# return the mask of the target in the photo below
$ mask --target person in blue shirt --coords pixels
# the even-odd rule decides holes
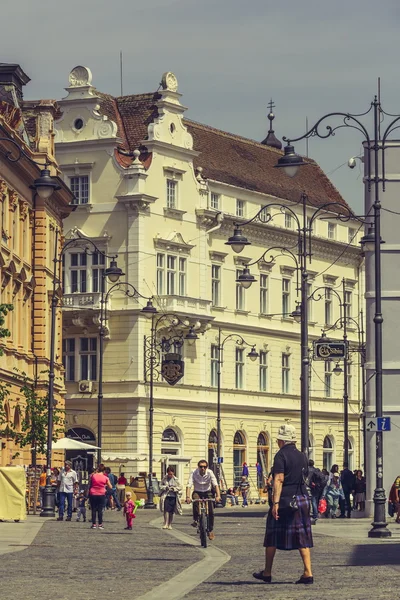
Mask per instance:
[[[117,485],[117,478],[111,471],[111,467],[106,467],[105,474],[107,475],[112,487],[106,491],[106,504],[112,509],[114,509],[114,502],[119,512],[122,508],[117,496],[116,483]]]

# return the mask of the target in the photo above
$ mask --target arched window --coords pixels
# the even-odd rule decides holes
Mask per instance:
[[[352,438],[348,438],[348,468],[352,471],[354,471],[355,467],[354,452],[354,444]]]
[[[263,489],[265,484],[266,477],[268,476],[269,466],[269,452],[268,435],[264,432],[260,432],[257,439],[257,462],[259,466],[257,468],[257,486],[259,489]]]
[[[214,428],[209,434],[208,443],[208,458],[209,468],[216,472],[216,468],[217,450],[218,439],[217,432]]]
[[[7,425],[10,421],[11,416],[10,409],[8,402],[6,402],[4,406],[5,416],[5,421]]]
[[[238,486],[241,480],[242,468],[244,462],[246,462],[246,438],[243,432],[237,431],[234,436],[233,447],[233,457],[234,479],[234,485]]]
[[[315,460],[314,455],[314,439],[312,435],[310,433],[309,440],[309,459]]]
[[[333,460],[334,446],[333,438],[331,436],[327,436],[324,438],[323,447],[323,468],[324,468],[329,471],[331,468],[333,464]]]
[[[161,454],[168,455],[167,460],[163,464],[162,475],[164,476],[166,474],[166,470],[168,466],[173,467],[176,475],[179,480],[181,477],[181,463],[177,460],[174,461],[174,456],[180,456],[182,453],[182,443],[176,431],[171,427],[164,429],[162,434],[161,447]]]
[[[20,432],[21,430],[21,416],[20,407],[17,405],[14,412],[14,428],[16,432]]]

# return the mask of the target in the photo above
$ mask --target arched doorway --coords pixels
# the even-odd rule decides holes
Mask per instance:
[[[233,472],[234,486],[238,486],[241,480],[242,468],[243,463],[246,462],[246,437],[242,431],[237,431],[234,436],[233,445]]]
[[[167,467],[170,466],[173,468],[178,479],[181,479],[180,467],[181,467],[179,460],[174,462],[173,456],[178,456],[182,454],[182,443],[180,438],[177,432],[172,427],[168,427],[162,432],[161,447],[161,454],[169,455],[168,461],[163,462],[162,467],[162,477],[166,474]]]
[[[66,450],[66,460],[70,460],[72,463],[72,468],[76,471],[82,482],[88,479],[88,476],[92,471],[96,454],[96,450],[94,448],[93,451],[87,450]],[[88,444],[96,445],[96,435],[90,430],[83,427],[73,427],[68,430],[65,437]]]
[[[334,442],[332,436],[325,436],[323,444],[323,466],[326,470],[330,471],[333,464]]]
[[[257,464],[259,465],[257,468],[257,485],[258,489],[263,489],[269,470],[269,452],[268,435],[264,432],[260,432],[257,439]]]
[[[213,470],[215,474],[217,469],[216,470],[217,465],[216,461],[217,457],[217,446],[218,442],[217,431],[214,429],[212,429],[209,435],[208,442],[208,458],[209,468]]]

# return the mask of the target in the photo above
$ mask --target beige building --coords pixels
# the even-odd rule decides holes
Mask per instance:
[[[244,230],[252,245],[237,255],[225,243],[232,234],[234,222],[249,219],[264,205],[274,202],[287,204],[300,216],[299,197],[303,191],[309,196],[309,216],[325,202],[338,202],[347,210],[345,201],[313,161],[293,180],[273,168],[282,152],[271,130],[263,144],[187,120],[174,74],[166,73],[159,92],[113,98],[94,89],[90,70],[77,66],[70,74],[66,97],[59,102],[61,115],[56,124],[56,153],[66,182],[75,194],[76,209],[66,220],[67,237],[86,235],[109,255],[116,253],[126,279],[144,296],[153,296],[159,314],[174,312],[186,323],[183,329],[173,325],[160,331],[160,337],[194,328],[199,338],[192,347],[185,343],[181,351],[185,362],[185,376],[173,388],[159,377],[154,387],[154,469],[160,477],[166,454],[182,480],[201,457],[214,458],[217,396],[216,384],[218,331],[242,337],[260,353],[256,362],[247,360],[248,347],[231,338],[224,345],[221,403],[223,462],[227,485],[238,479],[244,461],[250,466],[250,479],[255,483],[257,460],[268,470],[276,450],[275,435],[281,422],[288,419],[300,429],[300,329],[290,314],[295,308],[298,297],[297,272],[293,259],[276,249],[251,269],[258,281],[247,290],[235,282],[245,265],[258,259],[268,248],[286,246],[296,252],[298,238],[294,217],[276,207],[271,223],[256,222]],[[130,474],[148,470],[149,386],[144,377],[144,337],[150,334],[149,320],[139,312],[145,303],[115,291],[108,298],[104,362],[103,459]],[[98,345],[101,270],[105,267],[97,254],[95,258],[73,249],[65,255],[64,306],[64,361],[66,376],[69,434],[97,440]],[[309,341],[320,337],[321,330],[332,325],[341,316],[337,296],[345,279],[346,299],[351,316],[357,321],[362,307],[357,222],[317,219],[313,226],[312,260],[309,271],[309,291],[318,301],[309,300]],[[312,361],[310,383],[310,452],[319,467],[343,461],[343,376],[333,376],[334,362]],[[361,406],[360,353],[352,352],[349,372],[351,467],[356,468],[361,462],[360,412]],[[349,340],[358,347],[358,330],[349,327]],[[342,332],[333,330],[331,336],[340,339]]]

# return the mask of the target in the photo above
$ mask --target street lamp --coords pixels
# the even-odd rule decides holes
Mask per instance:
[[[124,290],[125,295],[130,298],[142,298],[147,300],[147,305],[140,312],[147,314],[152,311],[148,308],[152,303],[151,298],[141,295],[134,286],[128,282],[120,282],[119,278],[124,275],[123,271],[117,265],[116,260],[111,260],[110,265],[104,272],[102,279],[100,307],[99,351],[99,370],[98,393],[98,409],[97,413],[98,421],[98,440],[97,463],[101,464],[102,448],[102,427],[103,405],[103,359],[104,347],[105,327],[107,320],[107,306],[108,300],[111,294],[115,289]],[[113,284],[105,295],[104,291],[106,278]]]
[[[49,374],[48,403],[48,422],[46,464],[47,472],[46,485],[43,496],[43,507],[41,512],[41,516],[46,517],[55,517],[55,493],[51,484],[51,473],[53,430],[53,413],[55,404],[54,397],[55,363],[56,321],[56,314],[60,295],[59,290],[60,289],[61,277],[58,271],[65,253],[70,247],[84,247],[86,253],[88,253],[88,245],[92,248],[94,253],[100,254],[106,258],[111,258],[114,262],[113,268],[110,266],[112,276],[116,276],[116,272],[120,271],[115,262],[116,255],[111,257],[102,252],[92,240],[83,236],[71,239],[65,243],[59,254],[58,247],[59,231],[56,229],[55,240],[55,252],[53,260],[53,278],[51,308],[50,347]]]
[[[242,228],[252,223],[257,222],[264,224],[271,222],[275,215],[270,211],[277,208],[290,214],[296,224],[297,234],[297,255],[289,248],[281,246],[276,246],[266,249],[260,258],[246,265],[236,281],[248,289],[256,279],[250,272],[249,267],[266,259],[267,253],[277,249],[281,254],[289,257],[295,262],[297,275],[301,279],[297,283],[297,287],[300,291],[300,301],[291,315],[300,323],[301,343],[301,449],[308,457],[309,447],[309,359],[308,336],[308,280],[307,261],[311,262],[312,254],[312,227],[315,220],[321,213],[331,215],[335,214],[337,218],[349,219],[352,215],[346,206],[336,202],[327,202],[315,209],[309,214],[308,194],[302,193],[296,205],[300,205],[302,209],[302,215],[301,219],[290,205],[278,202],[272,202],[264,206],[250,219],[242,223],[235,223],[234,235],[230,237],[226,243],[237,253],[241,252],[243,248],[252,243],[243,235]],[[302,159],[289,150],[282,159],[292,174],[295,166],[296,170],[302,163]]]
[[[157,508],[154,502],[153,470],[154,404],[154,384],[155,374],[159,375],[159,371],[156,371],[160,364],[160,353],[169,348],[177,344],[181,347],[186,339],[189,345],[193,345],[198,338],[193,326],[190,326],[188,321],[184,321],[177,315],[173,313],[165,313],[158,317],[158,312],[150,300],[141,311],[151,317],[151,332],[150,336],[145,336],[144,341],[144,381],[149,383],[149,467],[148,478],[147,497],[144,508],[149,509]],[[183,334],[175,334],[168,337],[163,337],[159,342],[157,339],[159,331],[164,321],[164,326],[185,328],[189,327],[189,331],[183,336]]]
[[[375,342],[375,417],[380,419],[383,415],[383,342],[382,327],[383,323],[382,308],[381,246],[381,217],[380,184],[385,192],[386,175],[385,168],[385,155],[386,143],[391,133],[399,127],[400,115],[391,115],[383,110],[379,99],[376,95],[369,108],[365,113],[357,114],[338,112],[329,113],[323,116],[304,134],[297,138],[283,138],[287,143],[284,156],[279,159],[276,167],[281,168],[286,171],[285,156],[290,156],[291,165],[298,167],[307,164],[294,151],[293,142],[316,136],[323,139],[335,135],[336,130],[341,129],[345,127],[355,129],[363,134],[365,154],[365,174],[364,178],[368,199],[373,187],[373,202],[366,212],[367,216],[373,207],[374,236],[369,229],[366,242],[374,242],[374,280],[375,304],[373,320],[374,324]],[[376,485],[373,498],[374,506],[374,518],[371,529],[368,534],[369,537],[391,537],[391,532],[387,529],[386,512],[386,496],[383,484],[383,441],[382,432],[376,432]],[[371,136],[365,126],[358,117],[372,113],[373,119],[373,131]],[[337,126],[327,125],[322,131],[321,126],[327,119],[338,117],[342,120]],[[389,122],[381,137],[381,125],[385,115],[394,118]]]
[[[217,365],[217,478],[218,484],[220,484],[221,478],[221,465],[220,461],[221,457],[221,369],[223,365],[223,354],[225,343],[232,338],[238,346],[244,346],[251,347],[251,349],[247,355],[253,362],[258,359],[259,355],[255,348],[255,345],[249,343],[240,335],[235,333],[229,334],[222,338],[222,331],[219,326],[218,330]],[[216,505],[219,507],[222,505]]]

